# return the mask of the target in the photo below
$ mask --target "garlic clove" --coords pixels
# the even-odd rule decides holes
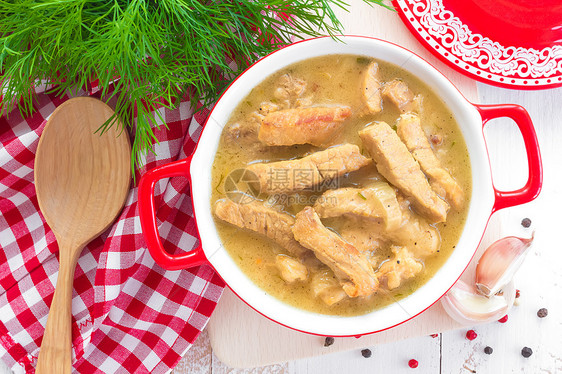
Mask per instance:
[[[514,275],[521,265],[534,239],[534,233],[530,239],[525,239],[512,236],[500,239],[492,244],[484,253],[479,260],[476,269],[476,286],[479,292],[483,295],[489,297],[496,294],[504,286],[510,282]]]
[[[512,306],[515,299],[515,288],[513,282],[511,282],[503,288],[502,293],[491,297],[487,297],[480,294],[474,286],[470,286],[462,281],[458,281],[444,297],[441,302],[446,312],[456,321],[464,325],[489,322],[497,320],[506,315]]]

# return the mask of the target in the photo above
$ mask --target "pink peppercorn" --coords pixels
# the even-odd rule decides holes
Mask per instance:
[[[503,323],[507,322],[508,320],[508,315],[505,315],[505,316],[498,320],[498,322]]]
[[[410,368],[417,368],[418,366],[418,361],[414,359],[410,359],[412,360],[409,360],[408,364]]]
[[[466,334],[466,338],[469,340],[473,340],[477,337],[477,333],[473,330],[468,330]]]

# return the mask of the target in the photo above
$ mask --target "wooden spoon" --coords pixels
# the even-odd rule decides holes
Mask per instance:
[[[71,329],[73,280],[76,263],[84,246],[108,228],[122,208],[129,190],[131,164],[130,144],[126,131],[120,132],[122,124],[116,124],[101,135],[96,132],[104,122],[113,115],[113,111],[108,105],[94,98],[82,97],[68,100],[56,109],[48,120],[38,146],[35,162],[35,182],[39,206],[58,243],[60,264],[57,282],[39,354],[36,372],[40,374],[71,374],[72,350]]]

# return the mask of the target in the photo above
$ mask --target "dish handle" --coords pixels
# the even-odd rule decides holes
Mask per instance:
[[[527,155],[528,167],[528,179],[526,183],[522,188],[512,191],[500,191],[494,187],[495,197],[495,202],[492,211],[492,213],[504,208],[523,204],[534,200],[540,193],[542,186],[543,174],[541,156],[536,133],[530,117],[527,111],[521,106],[513,104],[502,104],[498,105],[474,105],[479,112],[482,118],[483,128],[489,120],[502,117],[507,117],[513,119],[517,125],[522,135],[524,142]]]
[[[156,218],[156,212],[154,202],[154,189],[156,182],[161,179],[176,176],[183,176],[190,177],[190,170],[191,156],[184,159],[160,166],[148,171],[141,177],[138,188],[138,201],[140,220],[143,234],[149,251],[155,262],[165,269],[170,270],[178,270],[200,265],[207,262],[205,255],[200,245],[189,252],[177,255],[172,255],[165,251],[160,238]]]

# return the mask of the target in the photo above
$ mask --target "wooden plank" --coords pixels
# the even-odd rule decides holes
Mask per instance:
[[[232,368],[226,365],[218,359],[214,354],[213,359],[212,373],[215,374],[283,374],[288,373],[289,369],[288,367],[288,363],[283,363],[248,369],[242,369]]]
[[[288,369],[288,364],[286,363],[250,369],[237,369],[229,367],[223,363],[213,354],[207,329],[204,329],[192,347],[188,351],[174,369],[172,374],[236,374],[240,373],[249,374],[280,374],[287,373]]]
[[[342,373],[378,373],[411,374],[412,370],[408,365],[409,359],[415,359],[420,363],[416,373],[439,373],[440,367],[440,336],[433,338],[428,335],[415,338],[404,340],[390,344],[385,344],[373,346],[362,346],[352,350],[326,356],[318,356],[305,360],[293,361],[289,363],[289,373],[293,374]],[[360,351],[366,348],[370,349],[372,354],[371,358],[364,358]]]
[[[191,348],[187,352],[182,359],[174,369],[172,374],[211,374],[213,365],[212,360],[213,356],[209,338],[207,331],[203,330]]]

